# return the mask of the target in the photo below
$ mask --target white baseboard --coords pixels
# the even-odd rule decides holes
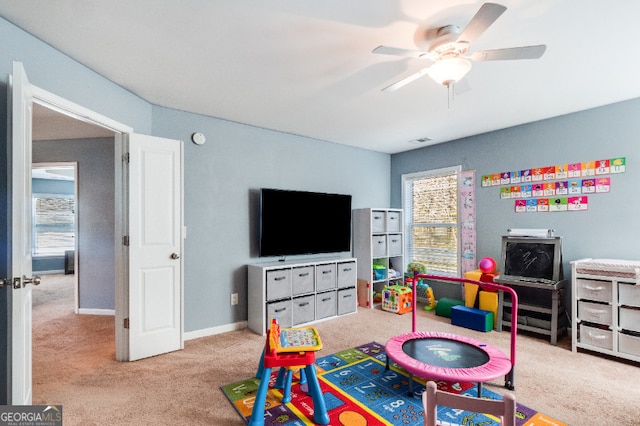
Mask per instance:
[[[203,329],[184,333],[184,340],[190,340],[210,336],[227,332],[240,330],[248,327],[248,321],[242,321],[240,322],[234,323],[221,326]]]
[[[78,311],[79,314],[88,315],[100,315],[111,316],[115,316],[115,310],[109,309],[92,309],[80,308]]]
[[[221,326],[203,329],[184,333],[184,341],[210,336],[227,332],[241,330],[248,327],[248,321],[242,321],[240,322],[234,323]],[[79,309],[79,314],[92,315],[108,315],[115,316],[115,310],[103,309]]]

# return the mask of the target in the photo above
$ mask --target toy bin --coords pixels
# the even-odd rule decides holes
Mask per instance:
[[[387,277],[387,271],[385,266],[383,265],[374,264],[373,267],[373,274],[374,280],[378,281],[379,280],[385,280]]]
[[[382,290],[382,309],[386,311],[398,314],[403,314],[412,310],[412,290],[408,287],[397,285],[387,286]]]

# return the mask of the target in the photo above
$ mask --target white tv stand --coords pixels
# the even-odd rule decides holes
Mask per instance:
[[[248,265],[248,324],[250,329],[258,334],[265,335],[270,320],[273,316],[277,317],[281,327],[293,327],[355,312],[357,308],[356,281],[356,258],[341,258],[339,259],[321,259],[297,261],[280,261]]]

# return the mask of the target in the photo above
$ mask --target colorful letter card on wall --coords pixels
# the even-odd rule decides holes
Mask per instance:
[[[542,199],[537,199],[537,211],[540,212],[548,212],[549,210],[549,200],[546,198],[540,198]]]
[[[569,197],[568,200],[568,211],[580,211],[587,210],[588,208],[588,197],[586,196],[579,196],[577,197]]]
[[[606,177],[608,178],[597,178],[596,181],[596,188],[595,192],[598,193],[610,192],[610,178]]]
[[[571,178],[581,177],[581,163],[575,163],[573,164],[569,164],[568,167],[568,177]]]
[[[615,158],[611,160],[610,165],[611,169],[610,173],[624,173],[626,170],[626,158],[622,157],[623,158]]]
[[[549,211],[552,212],[561,212],[566,211],[568,210],[567,199],[568,198],[553,198],[549,200]]]

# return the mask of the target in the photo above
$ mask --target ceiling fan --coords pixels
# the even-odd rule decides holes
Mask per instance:
[[[418,58],[431,61],[431,65],[388,86],[383,88],[382,91],[393,91],[410,83],[425,75],[429,75],[436,82],[448,87],[450,92],[455,84],[464,78],[472,66],[471,61],[479,62],[485,61],[533,59],[541,58],[546,49],[546,45],[526,46],[478,51],[468,55],[470,44],[487,30],[506,10],[505,6],[493,3],[484,3],[462,32],[457,25],[448,25],[438,29],[436,39],[426,50],[415,50],[384,46],[379,46],[373,50],[373,53]]]

